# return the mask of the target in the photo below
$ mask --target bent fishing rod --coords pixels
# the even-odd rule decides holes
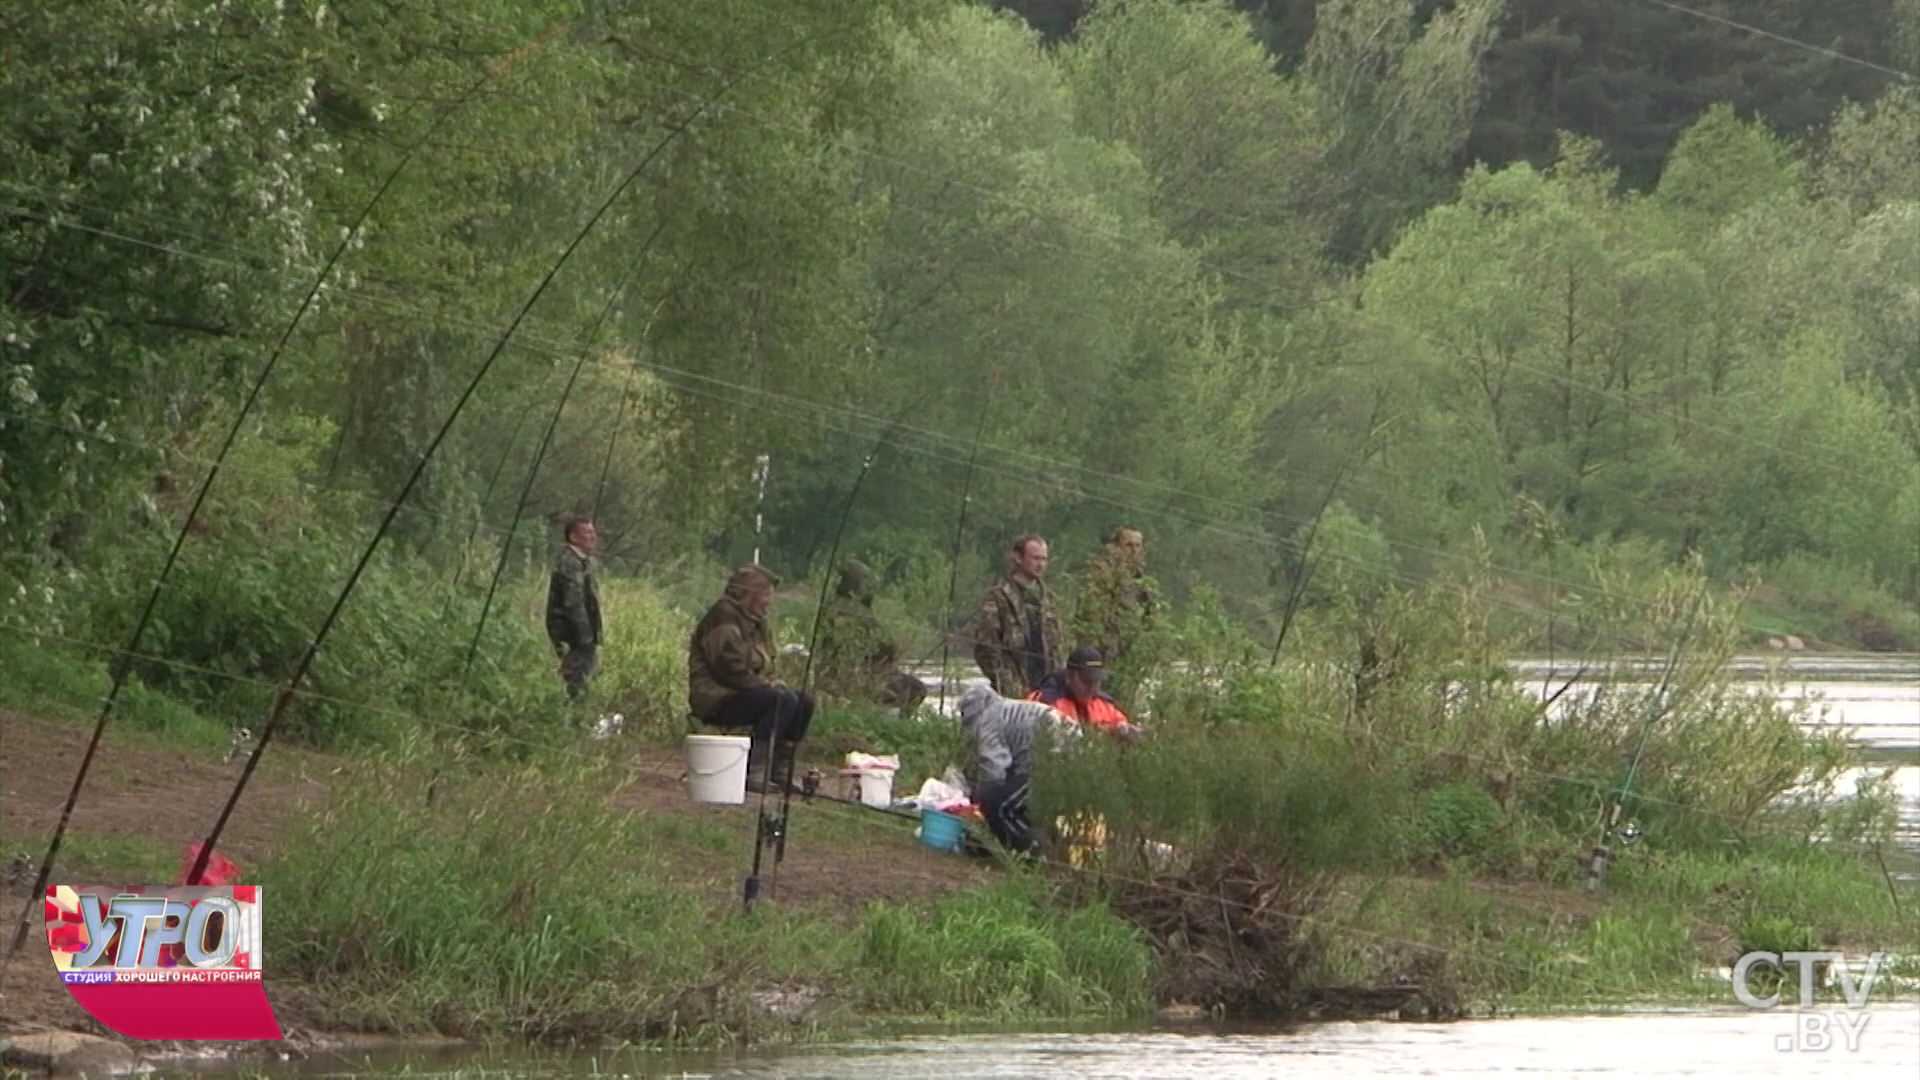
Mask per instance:
[[[1665,701],[1682,651],[1691,638],[1696,620],[1707,599],[1707,583],[1702,580],[1685,624],[1670,651],[1660,682],[1655,689],[1649,704],[1648,715],[1642,723],[1634,754],[1618,793],[1609,798],[1601,811],[1595,844],[1589,855],[1587,889],[1597,893],[1603,884],[1611,852],[1609,841],[1618,827],[1620,815],[1627,801],[1653,725],[1672,708]]]
[[[654,160],[700,116],[756,71],[755,67],[730,80],[679,121],[668,126],[668,131],[632,168],[569,243],[522,306],[471,379],[407,479],[315,634],[303,649],[296,667],[280,690],[242,772],[204,844],[187,881],[198,881],[216,844],[281,719],[370,561],[448,433],[523,321],[573,255],[615,203],[631,187]],[[767,63],[809,40],[803,39],[770,56]]]
[[[537,398],[527,402],[521,409],[486,484],[478,504],[478,510],[460,554],[446,599],[443,603],[441,617],[443,622],[451,616],[452,608],[466,563],[466,553],[473,545],[484,525],[484,508],[489,504],[517,443],[521,431],[537,404]]]
[[[463,675],[471,672],[498,587],[509,559],[514,539],[539,472],[570,396],[592,352],[593,342],[601,327],[613,311],[658,238],[665,229],[668,219],[663,217],[641,247],[596,318],[582,337],[579,354],[559,397],[528,471],[509,526],[503,539],[499,558],[492,576],[465,660]]]
[[[628,365],[622,399],[606,446],[590,512],[593,519],[598,523],[601,504],[608,481],[615,448],[629,407],[635,395],[635,381],[642,364],[638,359]],[[691,260],[681,268],[679,282],[657,301],[641,334],[643,347],[661,308],[683,287],[686,280],[686,271],[693,265]]]
[[[118,697],[121,692],[161,594],[223,465],[292,337],[338,263],[359,236],[364,225],[404,171],[445,122],[471,102],[490,81],[509,70],[530,49],[544,43],[569,24],[570,20],[556,25],[486,69],[466,90],[440,110],[406,150],[343,234],[281,334],[271,354],[256,375],[241,406],[193,500],[141,610],[134,629],[112,669],[108,691],[102,702],[94,727],[8,953],[6,964],[0,966],[0,980],[24,941],[34,903],[42,898],[74,809]],[[204,856],[189,882],[197,881],[205,861]]]
[[[793,783],[790,773],[783,786],[778,817],[770,817],[766,809],[768,790],[772,786],[778,734],[776,722],[775,738],[769,740],[759,805],[753,858],[750,873],[743,883],[743,908],[749,914],[760,893],[763,853],[770,843],[775,849],[774,868],[768,883],[770,895],[776,892],[778,865],[783,861]],[[898,414],[863,458],[843,505],[829,551],[810,634],[801,682],[801,693],[811,692],[813,669],[826,605],[832,593],[832,580],[845,530],[862,485],[878,454],[922,399],[915,399]]]
[[[982,410],[977,423],[964,480],[950,559],[950,573],[941,629],[940,685],[937,711],[944,715],[949,681],[950,650],[952,641],[959,565],[967,518],[971,503],[971,489],[976,469],[981,442],[987,420],[992,412],[990,394],[988,407]]]
[[[1390,419],[1370,427],[1367,435],[1349,458],[1335,472],[1308,527],[1307,533],[1300,543],[1299,552],[1291,574],[1291,581],[1280,628],[1270,657],[1270,666],[1277,666],[1284,642],[1294,622],[1318,561],[1314,556],[1313,539],[1342,482],[1366,458],[1366,452],[1378,434],[1394,421]]]

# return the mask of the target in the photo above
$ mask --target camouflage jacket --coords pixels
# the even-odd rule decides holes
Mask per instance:
[[[591,557],[584,555],[567,543],[558,550],[551,575],[546,612],[546,627],[549,638],[556,645],[598,645],[601,641],[603,631],[597,585]]]
[[[856,701],[877,700],[884,688],[886,677],[894,671],[897,661],[897,649],[870,608],[854,600],[843,597],[831,602],[825,611],[814,663],[819,685],[824,689],[841,697]]]
[[[1010,576],[1004,577],[981,599],[974,626],[974,659],[995,690],[1007,697],[1022,698],[1037,688],[1046,675],[1062,666],[1064,659],[1060,645],[1060,630],[1054,597],[1041,581],[1027,588],[1039,591],[1041,653],[1035,658],[1028,649],[1029,627],[1022,586]]]
[[[1156,584],[1134,565],[1124,559],[1109,556],[1094,561],[1087,569],[1073,624],[1076,644],[1096,646],[1109,664],[1123,656],[1153,629],[1159,611]]]
[[[711,719],[722,704],[737,691],[779,684],[775,664],[776,654],[771,630],[766,620],[749,614],[731,597],[723,596],[710,607],[690,636],[688,663],[688,705],[694,714],[704,720]]]

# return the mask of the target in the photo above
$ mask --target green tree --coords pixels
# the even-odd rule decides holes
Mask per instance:
[[[34,552],[51,536],[70,551],[105,490],[133,490],[162,469],[141,439],[186,425],[260,362],[253,334],[291,314],[296,299],[288,285],[305,275],[316,247],[311,227],[316,178],[337,164],[340,145],[319,126],[314,77],[303,60],[315,28],[270,0],[246,0],[209,9],[116,0],[80,5],[33,5],[9,11],[3,33],[5,110],[0,110],[0,250],[0,529],[0,543]],[[242,42],[249,63],[233,63],[234,42]]]
[[[1059,53],[1073,96],[1079,131],[1131,148],[1145,164],[1155,186],[1150,211],[1183,243],[1203,253],[1236,305],[1286,313],[1312,298],[1325,272],[1319,261],[1330,207],[1323,191],[1328,135],[1310,94],[1293,80],[1273,72],[1271,59],[1251,35],[1247,21],[1223,2],[1177,3],[1167,0],[1130,0],[1098,6],[1079,25],[1074,41]]]
[[[1505,0],[1466,0],[1422,19],[1416,0],[1329,0],[1317,7],[1313,35],[1300,71],[1315,89],[1335,136],[1327,161],[1328,189],[1344,209],[1334,234],[1336,247],[1351,262],[1359,262],[1385,244],[1397,228],[1446,196],[1452,184],[1455,158],[1465,142],[1482,94],[1481,62],[1495,36]]]

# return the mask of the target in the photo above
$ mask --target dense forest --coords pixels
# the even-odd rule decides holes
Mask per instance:
[[[1920,3],[1915,0],[1353,0],[914,2],[899,0],[413,0],[87,0],[11,6],[0,18],[0,576],[8,619],[83,643],[123,633],[240,410],[248,410],[150,646],[210,666],[272,672],[313,623],[425,455],[364,606],[394,612],[447,573],[481,591],[508,535],[515,568],[543,565],[555,513],[596,510],[611,573],[663,576],[703,560],[761,558],[791,580],[817,579],[863,461],[844,543],[925,626],[939,616],[960,530],[962,599],[984,583],[1008,536],[1038,530],[1071,571],[1115,522],[1145,530],[1152,570],[1178,599],[1205,585],[1263,633],[1311,564],[1314,602],[1423,579],[1485,549],[1522,608],[1566,580],[1630,580],[1696,555],[1718,580],[1762,583],[1773,629],[1874,648],[1913,647],[1920,588],[1920,85]],[[389,635],[467,635],[432,609]]]

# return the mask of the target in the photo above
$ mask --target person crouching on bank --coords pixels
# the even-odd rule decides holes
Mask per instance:
[[[1029,821],[1027,805],[1031,785],[1035,731],[1050,727],[1061,734],[1076,733],[1071,721],[1046,704],[1004,698],[989,685],[975,683],[962,692],[959,706],[967,753],[964,774],[990,831],[1010,851],[1031,856],[1040,850]]]

